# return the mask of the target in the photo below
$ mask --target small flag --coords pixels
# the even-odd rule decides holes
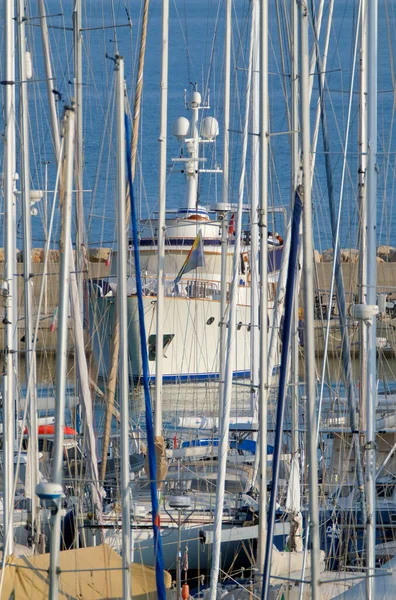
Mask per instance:
[[[57,320],[58,307],[55,307],[51,322],[49,329],[52,333],[53,332],[56,330]]]
[[[203,246],[202,235],[200,230],[193,243],[191,248],[174,282],[176,284],[180,281],[181,277],[186,273],[191,271],[199,267],[205,266],[205,259]]]
[[[229,235],[234,235],[235,233],[235,214],[232,214],[230,219],[229,226]]]

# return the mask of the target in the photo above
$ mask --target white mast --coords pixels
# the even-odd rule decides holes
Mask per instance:
[[[310,140],[309,55],[308,36],[309,12],[306,4],[300,3],[300,26],[301,30],[300,51],[300,82],[302,146],[303,186],[303,230],[305,326],[304,330],[305,340],[305,365],[307,409],[307,450],[309,493],[309,505],[311,540],[311,591],[313,600],[319,600],[319,579],[320,575],[319,564],[320,548],[319,541],[318,512],[317,432],[317,426],[315,406],[315,367],[314,344],[314,325],[313,262],[312,218],[311,193],[311,163]]]
[[[84,259],[82,245],[84,241],[84,223],[83,200],[83,114],[82,49],[81,16],[81,0],[75,0],[73,15],[74,65],[74,91],[76,106],[76,137],[75,178],[76,192],[75,199],[76,221],[76,246],[75,250],[77,270],[77,282],[79,295],[82,311],[83,307],[83,279]]]
[[[224,111],[223,118],[223,180],[222,199],[225,209],[222,215],[221,234],[221,281],[220,296],[219,349],[219,422],[221,422],[223,396],[224,388],[225,366],[226,330],[227,288],[226,276],[227,266],[228,240],[228,230],[227,213],[226,209],[229,198],[229,135],[230,113],[230,74],[231,52],[231,0],[226,0],[225,31],[224,64]]]
[[[30,390],[27,390],[27,396],[30,400],[29,409],[29,431],[28,460],[31,461],[30,477],[31,517],[33,538],[36,530],[37,504],[37,497],[35,492],[39,474],[38,459],[38,443],[36,389],[36,361],[35,346],[33,342],[32,302],[33,290],[33,283],[31,279],[31,245],[30,178],[28,106],[27,79],[32,75],[27,73],[26,63],[27,57],[25,35],[25,0],[18,0],[18,51],[19,61],[20,95],[21,163],[21,183],[24,241],[24,306],[25,328],[25,347],[26,381],[30,382]]]
[[[5,344],[3,382],[3,429],[4,433],[3,448],[4,483],[3,491],[4,499],[3,564],[7,557],[13,552],[14,542],[13,492],[14,468],[13,461],[15,430],[15,395],[16,391],[17,345],[16,333],[17,329],[17,288],[15,275],[16,271],[16,249],[15,245],[16,225],[16,197],[15,182],[16,178],[15,151],[15,75],[14,18],[14,0],[4,0],[4,81],[2,82],[4,91],[4,123],[5,127],[4,144],[4,215],[5,219],[4,232],[5,263],[2,290],[4,301]]]
[[[233,259],[233,270],[230,297],[225,374],[223,411],[220,425],[218,461],[219,460],[214,522],[210,593],[210,600],[216,600],[217,586],[219,576],[220,564],[221,537],[224,503],[225,479],[229,438],[229,424],[232,389],[232,380],[236,333],[236,315],[238,295],[239,261],[241,243],[242,213],[245,180],[249,119],[251,87],[252,57],[252,36],[251,38],[248,66],[248,74],[245,101],[246,101],[241,160],[241,172],[239,184],[238,207],[236,225],[235,249]]]
[[[58,118],[56,107],[55,96],[53,93],[53,78],[50,58],[49,41],[45,9],[44,0],[38,0],[40,18],[39,20],[41,28],[43,51],[45,65],[47,96],[50,110],[51,128],[52,138],[56,160],[59,161],[60,151],[60,142]]]
[[[252,422],[258,423],[258,398],[260,353],[259,326],[259,307],[258,232],[259,197],[259,151],[260,143],[259,130],[260,82],[259,75],[260,45],[260,33],[259,4],[258,0],[252,0],[252,18],[254,19],[253,38],[252,92],[252,117],[251,160],[251,244],[250,267],[251,279],[250,283],[251,305],[251,337],[250,341],[251,353],[251,390],[250,394]]]
[[[293,206],[296,192],[299,181],[299,142],[298,87],[298,13],[297,4],[295,0],[291,0],[291,20],[292,42],[291,71],[291,148],[292,172],[291,205]],[[291,378],[292,386],[291,393],[292,397],[291,406],[291,417],[292,421],[291,426],[291,448],[293,457],[296,457],[299,448],[298,431],[298,366],[299,350],[298,327],[298,302],[295,300],[293,312],[293,323],[291,349]]]
[[[101,471],[101,480],[105,479],[107,463],[107,457],[112,421],[117,379],[119,348],[119,322],[117,314],[113,330],[111,344],[110,363],[107,384],[107,403],[104,427],[103,432],[102,454]],[[139,59],[136,86],[133,117],[132,132],[131,163],[132,181],[134,181],[136,159],[139,127],[140,115],[140,107],[143,82],[143,72],[146,43],[149,0],[145,0],[143,12]],[[129,227],[131,210],[130,201],[126,200],[126,228]]]
[[[122,56],[116,56],[116,71],[117,75],[116,86],[117,120],[117,214],[118,236],[117,271],[118,288],[117,293],[117,312],[119,316],[120,331],[119,360],[119,388],[121,411],[121,465],[122,521],[122,550],[123,570],[122,574],[123,588],[123,598],[128,600],[131,596],[130,569],[131,553],[130,498],[129,451],[129,385],[128,362],[128,327],[127,304],[127,241],[125,204],[126,200],[126,176],[125,121],[124,92],[124,62]]]
[[[359,170],[358,174],[359,206],[359,228],[360,233],[359,238],[359,280],[360,284],[359,291],[359,301],[362,305],[365,301],[366,287],[366,270],[364,262],[366,254],[367,240],[366,234],[367,222],[366,191],[367,151],[367,68],[368,58],[367,47],[368,41],[367,4],[367,0],[362,0],[361,11],[361,37],[360,60],[360,106],[359,117],[360,121],[359,134]],[[359,337],[360,347],[359,351],[360,371],[359,403],[360,409],[360,429],[365,431],[366,427],[365,409],[367,376],[367,326],[362,320],[359,325]]]
[[[371,0],[368,4],[368,46],[367,50],[368,64],[368,123],[367,130],[368,146],[367,169],[367,225],[366,280],[367,284],[366,293],[366,303],[373,306],[377,304],[376,293],[376,280],[377,270],[376,255],[377,193],[377,38],[378,12],[378,0]],[[377,376],[376,365],[376,316],[374,313],[368,321],[367,332],[367,373],[366,396],[366,417],[367,421],[366,440],[366,475],[367,525],[366,529],[367,547],[367,600],[373,600],[375,596],[375,576],[376,498],[375,476],[376,472],[376,455],[375,451],[376,435],[375,426],[377,398],[376,380]]]
[[[157,253],[158,257],[157,272],[157,295],[156,318],[156,375],[155,398],[154,429],[155,438],[162,436],[162,388],[163,366],[163,332],[164,310],[164,268],[165,234],[166,189],[167,167],[167,105],[168,83],[168,58],[169,14],[169,0],[163,0],[162,15],[162,40],[161,63],[161,85],[160,108],[160,134],[159,138],[160,144],[159,187],[159,204],[157,234]]]
[[[190,155],[188,160],[185,164],[186,179],[185,206],[190,210],[195,210],[197,206],[198,177],[199,144],[200,140],[198,130],[198,125],[199,113],[201,102],[201,94],[196,90],[192,91],[190,107],[191,105],[192,116],[190,121],[189,138],[186,139],[187,149]]]
[[[59,322],[57,346],[56,381],[55,432],[54,439],[55,449],[52,474],[53,483],[60,487],[62,483],[63,451],[65,412],[65,401],[67,381],[67,354],[68,332],[69,296],[71,253],[71,246],[69,242],[71,238],[71,221],[73,174],[74,135],[75,124],[73,108],[68,108],[65,113],[64,124],[66,138],[65,151],[65,191],[63,201],[62,230],[63,251],[61,257],[59,284]],[[49,576],[49,588],[50,600],[58,600],[60,547],[61,531],[61,520],[60,503],[52,513],[51,524],[51,546]]]
[[[267,458],[267,416],[268,394],[268,330],[267,326],[268,312],[268,229],[267,225],[268,213],[268,150],[269,140],[268,135],[269,127],[268,86],[268,0],[261,0],[260,21],[260,151],[260,201],[259,220],[260,242],[260,372],[259,403],[260,459],[260,487],[259,510],[258,559],[257,565],[259,574],[263,573],[266,543],[267,523],[267,482],[266,478]]]

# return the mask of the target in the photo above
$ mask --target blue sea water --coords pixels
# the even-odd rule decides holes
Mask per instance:
[[[113,246],[115,237],[115,139],[114,56],[118,53],[124,56],[127,91],[132,106],[135,84],[142,2],[98,0],[83,0],[84,166],[84,200],[86,241],[88,246]],[[168,107],[168,166],[167,206],[174,209],[183,201],[184,177],[174,170],[171,159],[179,155],[179,144],[171,134],[171,123],[179,116],[188,114],[184,106],[184,89],[189,95],[194,83],[211,107],[208,113],[219,120],[221,133],[216,147],[205,150],[209,166],[221,165],[223,159],[222,136],[224,25],[224,1],[204,0],[172,0],[170,8]],[[379,4],[378,195],[378,242],[395,245],[396,219],[394,208],[395,155],[394,112],[394,38],[396,17],[394,4],[381,0]],[[271,141],[269,202],[277,206],[288,206],[291,197],[289,128],[287,110],[290,105],[290,58],[286,52],[283,64],[280,48],[287,43],[288,23],[283,14],[285,3],[270,2],[269,14],[270,54],[270,79],[269,88]],[[326,78],[326,103],[336,201],[340,199],[342,165],[347,129],[349,91],[351,86],[353,50],[357,31],[358,0],[337,0],[335,4]],[[161,1],[153,0],[150,5],[138,158],[135,181],[135,195],[144,218],[158,206],[159,109],[161,54]],[[51,206],[56,172],[50,134],[40,33],[37,19],[31,18],[27,21],[27,44],[33,60],[33,78],[29,84],[31,185],[35,189],[44,189],[46,162],[48,170],[48,205]],[[232,72],[230,151],[230,193],[232,201],[237,201],[241,164],[241,149],[249,41],[251,2],[239,0],[233,5]],[[73,96],[72,0],[47,0],[47,11],[57,104],[60,117]],[[357,245],[358,99],[359,80],[358,59],[354,82],[341,223],[341,243],[344,248]],[[315,244],[320,251],[331,246],[330,220],[322,138],[320,130],[316,158],[313,198]],[[200,183],[200,202],[209,205],[221,198],[222,188],[221,175],[202,175]],[[44,199],[37,206],[40,212],[33,220],[33,245],[40,247],[44,242]],[[318,93],[315,68],[311,113],[314,122]],[[23,231],[18,202],[17,246],[23,248]],[[325,7],[320,46],[322,50],[328,12],[328,2]],[[60,221],[58,213],[52,247],[58,246]],[[37,17],[36,4],[27,3],[28,17]],[[249,201],[249,173],[244,200]]]

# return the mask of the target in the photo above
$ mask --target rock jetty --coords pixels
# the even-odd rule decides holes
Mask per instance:
[[[91,263],[107,263],[112,254],[112,248],[90,248],[85,251],[86,260]],[[396,263],[396,247],[382,245],[377,248],[377,263]],[[357,263],[359,258],[359,251],[354,248],[341,249],[340,254],[342,263]],[[314,258],[316,263],[331,263],[333,259],[333,249],[329,248],[321,253],[317,250],[314,251]],[[34,248],[32,251],[32,263],[39,264],[44,262],[44,248]],[[60,263],[60,250],[49,250],[49,263]],[[18,250],[17,253],[17,263],[23,263],[23,252]],[[0,263],[4,262],[4,249],[0,247]]]
[[[108,260],[112,253],[111,248],[91,248],[86,250],[85,255],[86,260],[91,263],[106,263]],[[31,259],[33,264],[39,264],[44,263],[44,248],[32,248]],[[48,259],[49,263],[60,263],[60,250],[49,250],[48,255]],[[23,251],[17,250],[17,263],[23,263]],[[4,263],[4,249],[0,247],[0,263]]]
[[[396,262],[396,248],[389,246],[379,246],[377,249],[377,262],[381,264],[383,262],[390,263]],[[342,263],[358,263],[359,257],[359,251],[354,248],[340,249],[340,257]],[[315,249],[315,263],[329,263],[333,261],[333,249],[331,248],[326,250],[321,254]]]

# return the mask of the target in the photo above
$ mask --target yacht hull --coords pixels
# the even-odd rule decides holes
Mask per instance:
[[[219,346],[220,300],[215,299],[168,296],[164,298],[163,351],[163,381],[166,383],[213,380],[219,378]],[[90,318],[91,344],[100,376],[106,379],[110,363],[111,339],[115,321],[115,296],[95,298],[91,303]],[[233,359],[233,376],[242,378],[250,375],[251,360],[250,309],[248,305],[238,304],[235,328],[236,341]],[[128,301],[128,331],[130,376],[136,383],[142,376],[142,368],[137,296],[129,296]],[[145,319],[146,341],[149,359],[149,379],[155,381],[155,362],[157,349],[156,336],[156,313],[157,301],[156,296],[144,296],[143,303]]]

